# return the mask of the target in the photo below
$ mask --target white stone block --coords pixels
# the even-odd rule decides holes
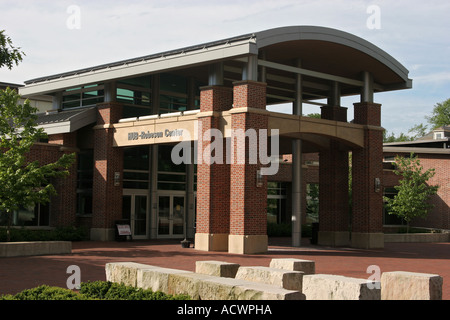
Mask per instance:
[[[315,262],[311,260],[307,260],[292,258],[277,258],[271,260],[270,267],[273,268],[288,270],[296,271],[300,271],[304,273],[305,275],[308,274],[315,274]]]
[[[193,273],[188,271],[168,268],[159,267],[155,266],[145,266],[147,267],[137,269],[136,287],[144,289],[150,289],[155,292],[158,291],[164,292],[168,292],[169,281],[169,277],[174,274]]]
[[[393,272],[384,272],[381,276],[381,300],[442,300],[442,291],[443,279],[441,276],[434,274],[418,273],[399,271]]]
[[[380,290],[376,284],[374,285],[366,279],[361,279],[336,275],[320,274],[313,275],[305,275],[303,278],[303,293],[305,294],[306,300],[380,300]],[[371,287],[367,285],[371,283]]]
[[[277,286],[285,289],[302,291],[302,282],[303,272],[286,270],[267,267],[259,266],[253,267],[240,267],[236,275],[236,279],[240,279],[248,281],[263,283]]]
[[[196,261],[196,273],[206,274],[214,276],[223,277],[234,278],[239,268],[240,264],[218,261]]]

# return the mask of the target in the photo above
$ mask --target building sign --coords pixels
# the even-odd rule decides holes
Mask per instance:
[[[139,132],[135,131],[131,132],[128,133],[128,141],[148,139],[162,138],[165,137],[182,137],[183,135],[183,129],[176,129],[172,130],[166,129],[164,131],[152,132],[148,131],[143,131]]]
[[[196,135],[196,118],[195,120],[185,121],[172,121],[174,122],[163,121],[160,123],[150,123],[147,125],[140,125],[124,123],[114,124],[114,146],[120,147],[124,146],[145,145],[151,144],[170,143],[184,141],[192,141]]]

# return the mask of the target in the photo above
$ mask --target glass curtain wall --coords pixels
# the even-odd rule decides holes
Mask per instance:
[[[116,82],[116,101],[122,103],[124,107],[123,110],[123,118],[144,116],[153,114],[152,103],[152,93],[151,95],[152,80],[151,76],[143,76],[134,78],[120,80]]]
[[[93,106],[104,101],[104,85],[94,84],[92,85],[88,85],[81,87],[73,88],[65,90],[62,94],[62,109],[69,109],[85,107]]]
[[[268,182],[267,213],[268,223],[280,224],[281,223],[288,223],[286,216],[286,202],[287,197],[286,190],[287,188],[285,183],[277,182]]]

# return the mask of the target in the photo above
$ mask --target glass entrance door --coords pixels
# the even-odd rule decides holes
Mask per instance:
[[[134,192],[132,193],[123,195],[123,219],[130,219],[130,225],[133,239],[144,239],[148,238],[148,198],[147,194],[141,194]]]
[[[185,199],[184,195],[159,195],[158,204],[158,238],[181,238],[184,236],[185,220]]]

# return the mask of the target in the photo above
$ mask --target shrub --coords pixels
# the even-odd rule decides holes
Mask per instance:
[[[86,228],[64,227],[59,227],[49,230],[35,230],[24,228],[14,228],[10,229],[11,238],[10,239],[11,242],[28,241],[79,241],[88,239],[88,232]],[[0,228],[0,241],[6,241],[6,228]]]
[[[78,293],[71,290],[58,287],[54,287],[45,285],[40,286],[32,289],[27,289],[15,295],[7,295],[4,300],[84,300],[83,296]]]
[[[32,289],[27,289],[14,295],[6,295],[0,296],[0,300],[188,300],[191,298],[186,295],[169,295],[159,291],[155,292],[149,289],[145,290],[141,288],[137,288],[115,283],[103,281],[95,281],[93,282],[81,283],[79,292],[74,291],[64,288],[42,285]]]
[[[186,300],[190,298],[185,295],[169,295],[158,291],[156,292],[149,289],[145,290],[144,289],[111,282],[99,281],[81,283],[80,293],[92,299],[119,300]]]

